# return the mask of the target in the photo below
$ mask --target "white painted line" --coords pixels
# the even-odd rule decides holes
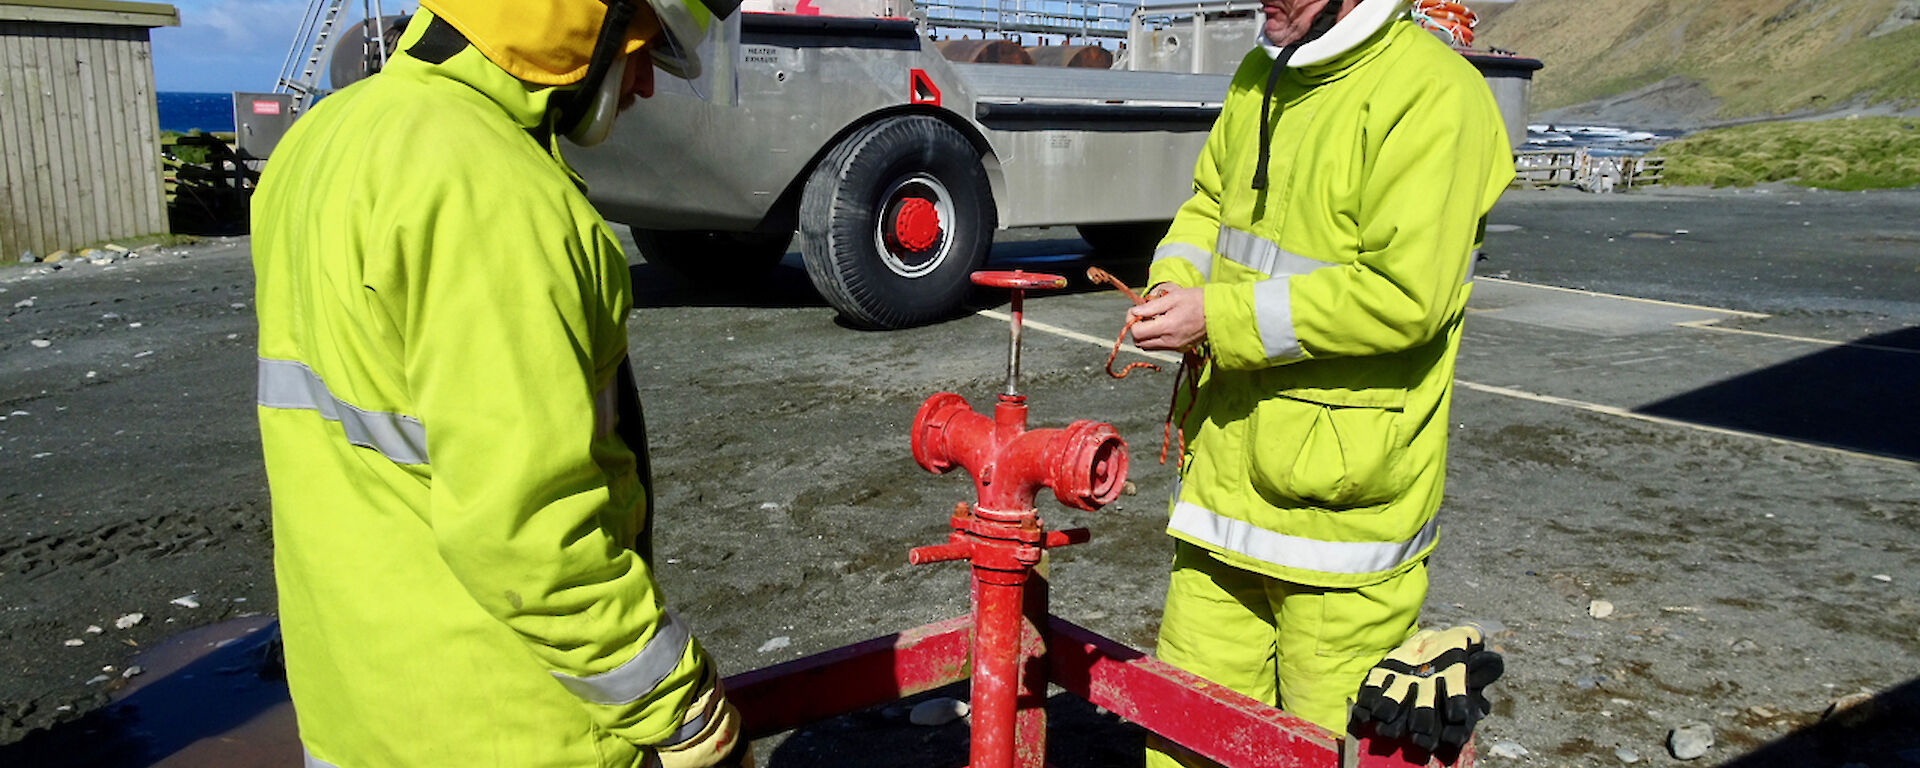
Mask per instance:
[[[1677,326],[1701,330],[1752,336],[1832,347],[1844,347],[1901,354],[1920,355],[1920,349],[1903,348],[1872,344],[1798,336],[1716,326],[1714,319],[1676,323]]]
[[[1796,440],[1758,433],[1719,427],[1635,412],[1624,408],[1456,379],[1456,384],[1463,388],[1487,394],[1646,422],[1734,437],[1758,439],[1782,445],[1807,448],[1847,457],[1920,468],[1920,462],[1862,452],[1816,442]],[[1022,326],[1038,331],[1111,349],[1112,341],[1041,322],[1025,321]],[[1132,353],[1167,362],[1178,362],[1179,357],[1168,352],[1148,352],[1128,344],[1121,348]],[[1010,315],[993,310],[980,310],[975,314],[1005,322],[1011,319]]]
[[[1609,364],[1614,366],[1627,365],[1670,359],[1668,355],[1653,355],[1624,360],[1610,361]]]
[[[1023,327],[1041,331],[1065,338],[1085,342],[1109,349],[1114,345],[1112,339],[1103,339],[1068,329],[1036,321],[1023,319]],[[1171,363],[1179,363],[1180,356],[1169,352],[1145,351],[1129,343],[1121,346],[1122,351]],[[1006,322],[1011,320],[1011,315],[994,310],[978,310],[977,315]]]
[[[1770,317],[1766,314],[1706,306],[1605,293],[1484,276],[1476,276],[1474,280],[1480,280],[1568,293],[1600,298],[1616,299],[1634,302],[1711,312],[1741,317],[1758,319]]]

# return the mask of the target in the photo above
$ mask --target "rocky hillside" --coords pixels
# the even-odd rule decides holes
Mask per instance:
[[[1533,110],[1540,119],[1687,128],[1780,116],[1908,111],[1920,105],[1920,0],[1518,0],[1511,4],[1469,2],[1482,17],[1476,42],[1540,58],[1547,66],[1535,79]]]

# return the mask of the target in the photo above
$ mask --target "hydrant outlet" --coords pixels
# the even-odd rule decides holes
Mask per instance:
[[[1128,457],[1125,442],[1110,424],[1082,420],[1071,423],[1056,438],[1056,449],[1050,452],[1057,459],[1051,468],[1049,486],[1053,489],[1057,500],[1068,507],[1089,511],[1096,510],[1117,499],[1124,486],[1128,468]]]
[[[942,392],[931,396],[925,401],[916,414],[910,434],[910,448],[915,461],[923,468],[934,474],[943,474],[953,468],[956,458],[948,446],[949,426],[956,417],[976,417],[962,396],[948,392]]]

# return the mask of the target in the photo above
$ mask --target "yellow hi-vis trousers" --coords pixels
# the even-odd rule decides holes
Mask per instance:
[[[1429,582],[1425,562],[1387,581],[1354,589],[1320,588],[1284,581],[1222,563],[1200,547],[1178,541],[1155,656],[1161,660],[1343,735],[1349,720],[1348,706],[1370,669],[1413,634]],[[1146,765],[1150,768],[1212,764],[1150,737]]]

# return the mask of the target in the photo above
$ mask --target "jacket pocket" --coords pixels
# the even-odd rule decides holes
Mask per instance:
[[[1257,404],[1249,424],[1248,460],[1253,487],[1272,504],[1290,507],[1302,504],[1329,509],[1350,509],[1379,505],[1396,497],[1410,485],[1413,472],[1402,462],[1407,446],[1401,419],[1405,403],[1405,390],[1369,390],[1362,392],[1303,389],[1284,391]]]

